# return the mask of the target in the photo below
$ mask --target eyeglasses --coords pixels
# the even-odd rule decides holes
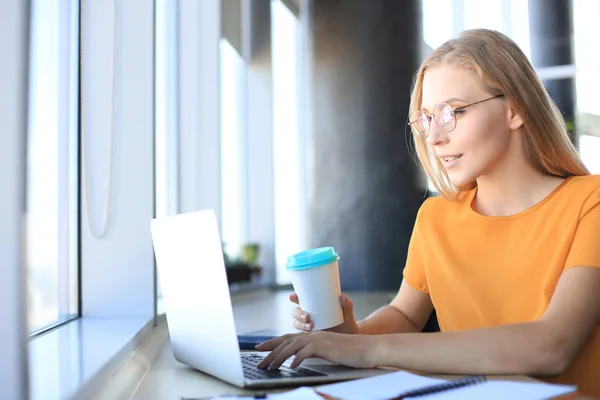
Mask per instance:
[[[464,106],[454,108],[446,103],[441,103],[435,106],[432,112],[428,114],[418,110],[412,113],[408,125],[414,128],[420,137],[424,139],[428,137],[432,120],[446,133],[452,132],[456,126],[456,115],[465,112],[465,108],[490,100],[504,96],[502,93]]]

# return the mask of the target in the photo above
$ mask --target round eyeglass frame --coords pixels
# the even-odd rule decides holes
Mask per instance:
[[[456,115],[465,112],[465,108],[490,100],[502,97],[505,95],[504,94],[500,94],[459,107],[453,107],[446,103],[440,103],[436,105],[431,113],[426,113],[420,110],[417,110],[412,113],[408,125],[415,130],[421,138],[426,139],[429,135],[432,120],[447,133],[452,132],[456,127],[457,122]],[[427,124],[426,129],[422,128],[419,128],[419,121],[422,124]],[[438,116],[436,112],[437,109],[442,109],[442,114]]]

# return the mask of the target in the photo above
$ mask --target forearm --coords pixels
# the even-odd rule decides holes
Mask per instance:
[[[566,366],[561,354],[560,343],[551,336],[548,330],[538,322],[499,326],[488,328],[455,332],[392,334],[373,338],[374,354],[374,361],[377,366],[395,367],[432,373],[469,374],[510,374],[553,375],[561,372]]]
[[[379,334],[406,333],[413,332],[419,332],[419,329],[412,324],[399,310],[392,306],[388,305],[380,308],[374,312],[367,318],[358,322],[359,334],[366,334],[370,335]]]

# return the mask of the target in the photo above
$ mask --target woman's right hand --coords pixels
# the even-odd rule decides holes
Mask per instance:
[[[358,333],[358,325],[354,316],[353,309],[353,303],[345,293],[343,293],[340,298],[344,318],[344,322],[342,324],[325,330],[328,331],[350,334],[354,334]],[[314,325],[310,318],[310,315],[299,307],[295,307],[292,312],[292,315],[294,319],[294,327],[297,329],[308,332],[313,329]],[[296,304],[299,304],[298,298],[295,292],[289,296],[290,301]]]

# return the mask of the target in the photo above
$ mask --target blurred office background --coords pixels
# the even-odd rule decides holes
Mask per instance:
[[[232,292],[268,287],[289,288],[284,264],[288,255],[310,247],[333,245],[340,254],[342,290],[397,290],[417,208],[432,191],[410,151],[411,139],[406,123],[412,76],[429,51],[467,28],[497,29],[514,39],[530,58],[562,112],[583,160],[593,173],[600,173],[600,56],[600,0],[0,0],[0,64],[1,193],[0,338],[0,398],[62,398],[94,389],[88,384],[132,338],[141,338],[164,311],[149,231],[150,218],[210,208],[218,213]]]

